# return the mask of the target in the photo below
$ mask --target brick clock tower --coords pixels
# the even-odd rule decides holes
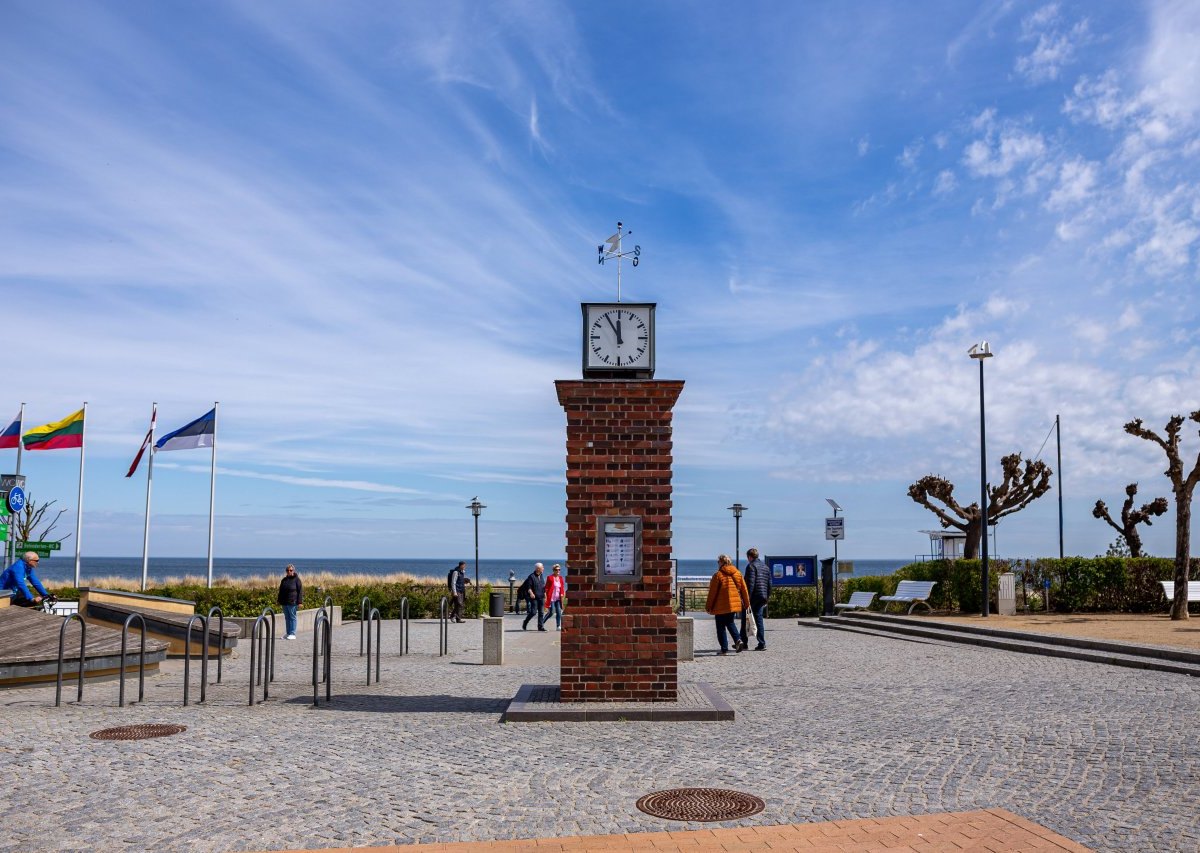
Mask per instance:
[[[674,702],[678,699],[677,624],[671,597],[672,411],[684,385],[683,381],[654,380],[654,303],[583,303],[583,380],[556,380],[557,396],[566,413],[566,545],[569,609],[565,612],[561,640],[560,700],[564,702]]]

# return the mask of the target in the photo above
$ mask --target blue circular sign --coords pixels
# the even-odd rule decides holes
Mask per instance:
[[[19,487],[14,486],[8,493],[7,500],[9,510],[15,513],[21,511],[25,504],[25,492]]]

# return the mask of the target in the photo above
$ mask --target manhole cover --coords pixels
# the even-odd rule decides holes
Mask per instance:
[[[741,818],[760,813],[765,807],[764,801],[755,796],[736,791],[710,788],[680,788],[651,793],[639,799],[636,804],[638,809],[652,816],[667,819],[685,821],[723,821]]]
[[[104,729],[91,733],[90,738],[104,740],[137,740],[168,736],[186,731],[186,726],[170,724],[138,724]]]

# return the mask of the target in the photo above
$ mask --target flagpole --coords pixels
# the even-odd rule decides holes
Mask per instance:
[[[155,453],[154,448],[154,436],[157,405],[155,401],[152,405],[152,415],[148,445],[149,453],[147,472],[147,480],[144,531],[141,591],[145,593],[148,583],[148,545],[149,535],[153,461]]]
[[[207,584],[210,589],[213,584],[213,544],[215,493],[215,481],[217,438],[217,423],[219,402],[214,402],[212,455],[210,479],[210,504],[209,523],[207,575]]]
[[[23,401],[20,407],[17,448],[16,475],[20,475],[23,446],[22,436],[23,432],[23,417],[25,404]]]
[[[15,475],[19,478],[21,471],[21,464],[23,448],[23,419],[25,402],[21,402],[18,420],[17,447],[17,455]],[[16,558],[16,519],[14,515],[5,550],[6,554],[6,566]]]
[[[86,421],[87,401],[83,405],[83,420],[81,430],[79,481],[76,534],[76,547],[74,581],[74,586],[79,589],[81,573],[81,540],[84,473],[84,463],[86,443]]]

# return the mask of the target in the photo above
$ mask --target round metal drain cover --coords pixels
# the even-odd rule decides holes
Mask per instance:
[[[186,726],[170,724],[139,724],[109,728],[92,732],[89,737],[100,740],[137,740],[168,736],[186,731]]]
[[[738,819],[759,813],[765,808],[765,802],[758,797],[737,791],[711,788],[680,788],[651,793],[639,799],[636,804],[638,809],[649,815],[665,819],[685,821],[722,821]]]

